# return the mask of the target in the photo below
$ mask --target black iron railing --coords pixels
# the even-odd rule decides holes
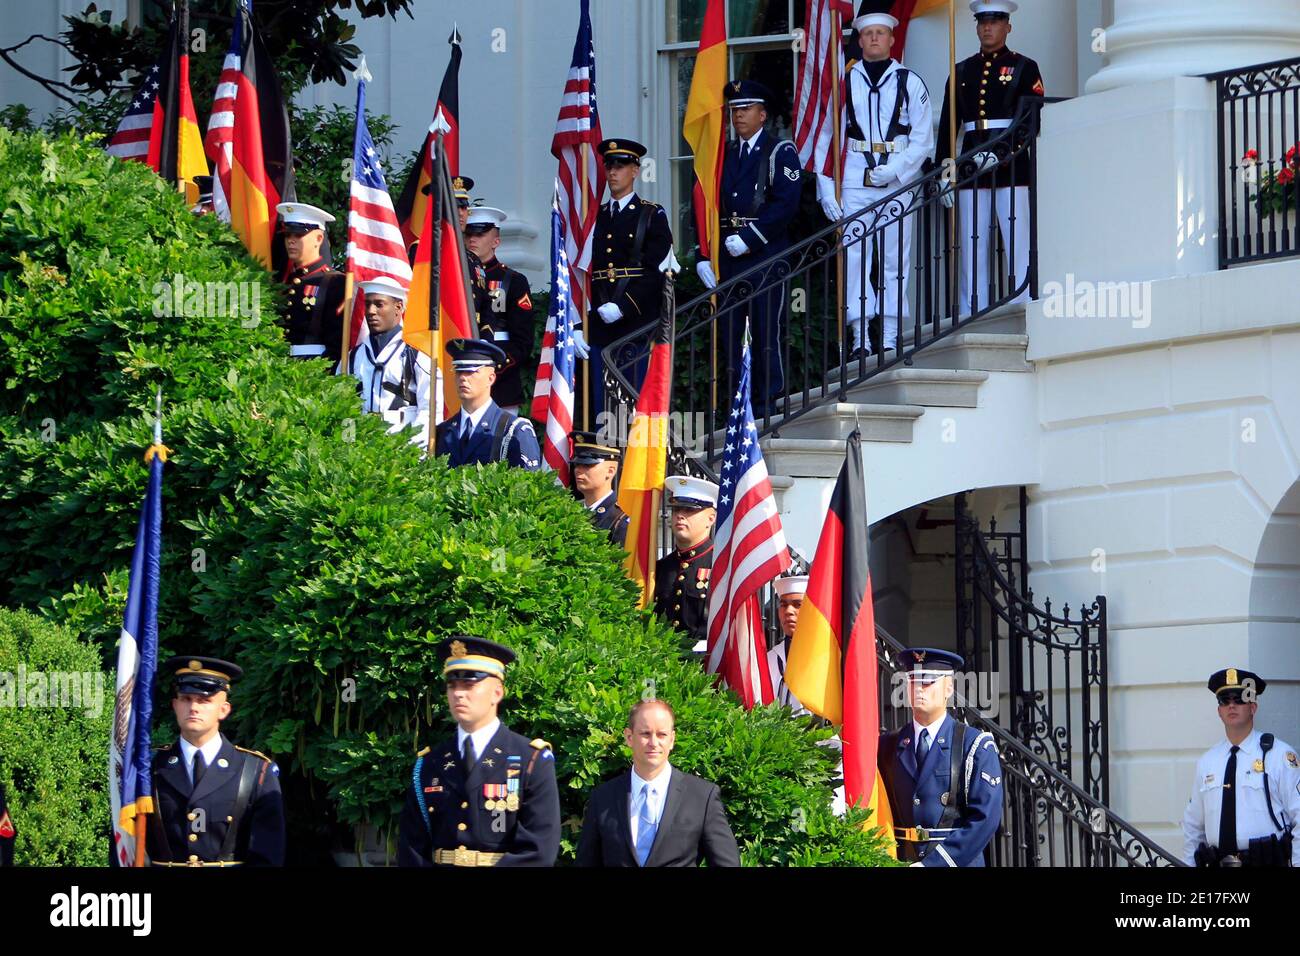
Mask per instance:
[[[695,462],[681,469],[708,476],[721,451],[720,437],[739,375],[733,347],[758,302],[784,314],[777,346],[755,339],[752,376],[755,412],[762,435],[770,434],[827,401],[844,401],[851,389],[889,368],[911,364],[916,353],[1016,298],[1036,294],[1037,235],[1035,145],[1042,99],[1023,100],[1012,124],[984,144],[959,156],[950,170],[938,167],[793,245],[779,257],[763,261],[676,308],[674,411],[694,425],[697,440],[684,450]],[[642,330],[605,348],[606,412],[635,397],[646,333]],[[1026,177],[1027,222],[1015,223],[1015,202],[1008,237],[997,226],[997,209],[1015,175]],[[870,330],[873,354],[853,350],[850,326],[858,318]],[[769,394],[767,372],[779,361],[785,384],[774,396]],[[891,325],[898,346],[886,352],[880,348],[885,322]],[[890,243],[900,265],[886,275],[883,252]],[[976,280],[980,262],[991,263],[984,288]],[[886,315],[886,299],[907,304]],[[848,299],[849,278],[856,278],[857,296]],[[910,252],[905,246],[905,231],[911,233]],[[1027,257],[1015,246],[1028,243]],[[1016,261],[1028,263],[1018,275]],[[999,202],[985,201],[996,191]]]
[[[1218,145],[1219,268],[1300,254],[1300,57],[1238,68],[1205,75],[1216,84]]]

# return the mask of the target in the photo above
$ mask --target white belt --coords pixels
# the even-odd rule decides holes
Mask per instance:
[[[1009,118],[1001,119],[983,119],[976,121],[964,123],[962,127],[963,132],[970,132],[978,130],[997,129],[1007,128],[1012,125],[1013,120]]]
[[[909,141],[908,137],[904,135],[890,142],[875,142],[864,140],[848,139],[848,145],[851,152],[870,153],[895,153],[900,152],[906,148]]]
[[[293,357],[307,357],[322,356],[326,354],[327,349],[325,345],[321,344],[306,344],[302,345],[290,345],[290,355]]]

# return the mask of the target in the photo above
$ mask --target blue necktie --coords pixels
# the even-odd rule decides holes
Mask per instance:
[[[742,162],[747,159],[750,151],[750,147],[748,142],[742,143],[740,158]]]
[[[643,786],[640,796],[640,810],[638,818],[639,824],[636,850],[638,865],[644,867],[650,854],[657,830],[657,824],[651,819],[650,810],[650,800],[654,792],[649,784]]]
[[[460,450],[465,453],[468,449],[469,439],[473,429],[471,421],[467,416],[463,418],[460,439]]]
[[[930,748],[929,730],[927,728],[921,730],[916,749],[916,761],[918,768],[922,765]]]

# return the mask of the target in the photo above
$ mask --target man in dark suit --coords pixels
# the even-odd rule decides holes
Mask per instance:
[[[400,866],[523,866],[548,867],[554,864],[560,843],[560,809],[552,746],[541,738],[530,740],[510,730],[498,718],[498,708],[505,692],[505,670],[517,657],[511,649],[489,640],[459,634],[438,645],[437,655],[443,666],[449,709],[458,726],[454,736],[418,753],[414,771],[406,776],[406,800],[400,821],[398,860]]]
[[[506,352],[492,342],[473,339],[453,339],[445,347],[451,356],[461,410],[436,426],[435,454],[448,456],[450,466],[485,464],[500,461],[529,470],[540,470],[541,456],[536,435],[530,421],[502,409],[491,399],[491,389],[496,379],[496,372],[506,364]]]
[[[241,667],[215,658],[178,656],[163,664],[159,673],[174,676],[173,710],[180,732],[178,742],[157,748],[152,761],[155,813],[149,815],[147,849],[152,867],[283,866],[285,853],[285,819],[277,764],[258,752],[236,747],[219,732],[220,722],[230,715],[229,690],[242,675]]]
[[[589,799],[577,851],[577,865],[587,867],[647,867],[696,866],[702,861],[711,866],[730,867],[740,866],[739,851],[715,784],[673,768],[668,760],[675,743],[675,716],[669,704],[658,700],[641,700],[632,709],[623,735],[633,754],[633,769],[597,787]]]

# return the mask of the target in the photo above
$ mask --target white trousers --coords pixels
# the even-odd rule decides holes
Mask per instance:
[[[849,348],[869,347],[864,319],[868,322],[879,312],[883,317],[882,345],[885,350],[895,347],[901,322],[909,321],[908,286],[911,280],[911,254],[912,226],[911,217],[906,217],[899,223],[896,210],[884,208],[879,217],[871,215],[849,224],[842,239],[846,249],[846,309]],[[842,209],[849,215],[877,202],[897,188],[895,184],[885,188],[845,186],[842,191]],[[882,265],[878,278],[884,287],[881,291],[872,287],[871,274],[878,239],[881,249]]]
[[[957,189],[961,255],[959,289],[959,316],[971,315],[972,277],[974,282],[975,312],[984,309],[989,303],[990,272],[989,263],[997,255],[994,222],[990,209],[991,202],[995,207],[997,228],[1012,268],[1009,288],[1013,289],[1025,283],[1029,264],[1030,213],[1028,187],[1019,186],[991,189]],[[1027,285],[1023,292],[1010,301],[1016,302],[1028,301],[1029,293]],[[1011,217],[1013,202],[1015,216],[1013,224]]]

